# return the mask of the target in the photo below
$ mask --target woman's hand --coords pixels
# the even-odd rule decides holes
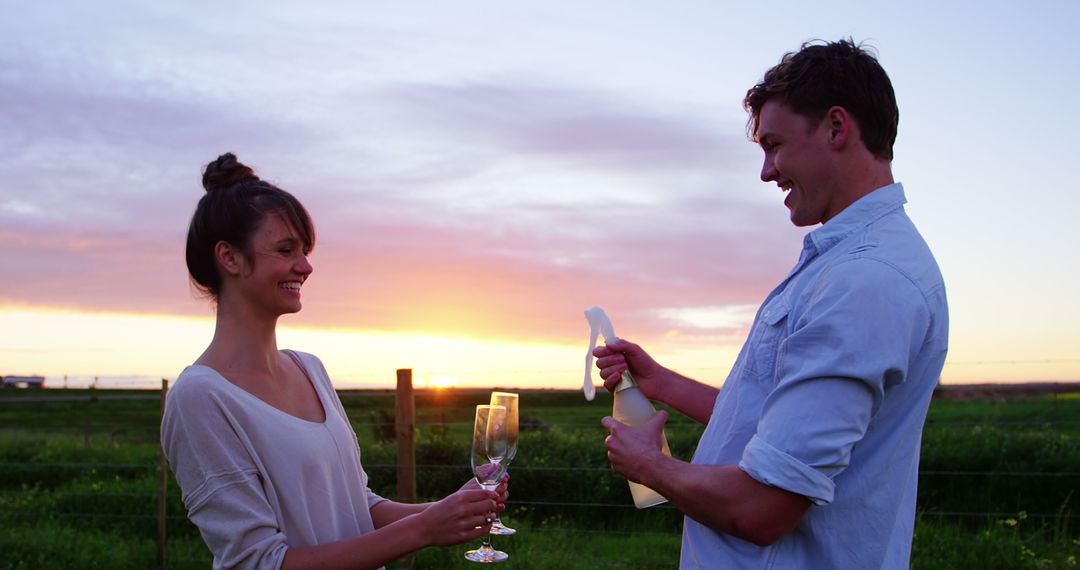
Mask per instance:
[[[484,490],[478,487],[469,489],[467,485],[456,492],[437,502],[431,504],[423,511],[416,515],[420,520],[427,544],[437,546],[453,545],[473,540],[489,532],[492,520],[492,515],[498,507],[498,493]]]
[[[497,504],[497,508],[496,512],[500,513],[505,510],[505,503],[509,496],[508,487],[509,474],[506,472],[501,480],[499,485],[495,492],[498,494]],[[461,490],[472,489],[482,489],[475,478],[469,478],[461,488]]]

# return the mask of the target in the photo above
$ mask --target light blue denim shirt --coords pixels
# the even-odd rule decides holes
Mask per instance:
[[[806,236],[800,258],[790,274],[770,293],[759,310],[745,344],[716,401],[712,415],[693,459],[693,464],[736,464],[754,479],[807,497],[813,504],[794,529],[769,547],[760,547],[685,518],[681,568],[824,569],[908,569],[914,522],[921,432],[933,390],[937,384],[947,351],[948,315],[944,283],[931,252],[904,211],[905,198],[901,184],[876,189]]]

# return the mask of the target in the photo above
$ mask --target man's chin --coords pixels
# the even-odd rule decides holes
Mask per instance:
[[[799,216],[796,212],[792,211],[789,217],[792,224],[796,227],[807,227],[816,225],[818,223],[815,221],[811,221]]]

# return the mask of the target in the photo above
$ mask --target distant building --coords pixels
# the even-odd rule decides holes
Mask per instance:
[[[4,376],[0,382],[0,387],[7,388],[42,388],[44,384],[45,378],[42,376]]]

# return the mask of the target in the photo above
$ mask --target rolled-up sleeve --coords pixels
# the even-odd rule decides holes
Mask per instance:
[[[818,286],[811,288],[802,308],[791,315],[790,332],[779,344],[776,365],[776,386],[765,400],[756,433],[745,449],[739,467],[760,482],[806,496],[818,505],[831,503],[835,491],[834,478],[849,465],[852,448],[863,438],[889,387],[905,380],[910,363],[910,355],[924,340],[930,322],[925,299],[915,285],[892,266],[872,258],[857,258],[837,264],[819,277]]]
[[[759,437],[755,435],[745,449],[743,458],[739,466],[753,478],[767,485],[778,487],[804,496],[816,504],[826,504],[832,501],[835,487],[832,479],[800,460],[775,448]]]

